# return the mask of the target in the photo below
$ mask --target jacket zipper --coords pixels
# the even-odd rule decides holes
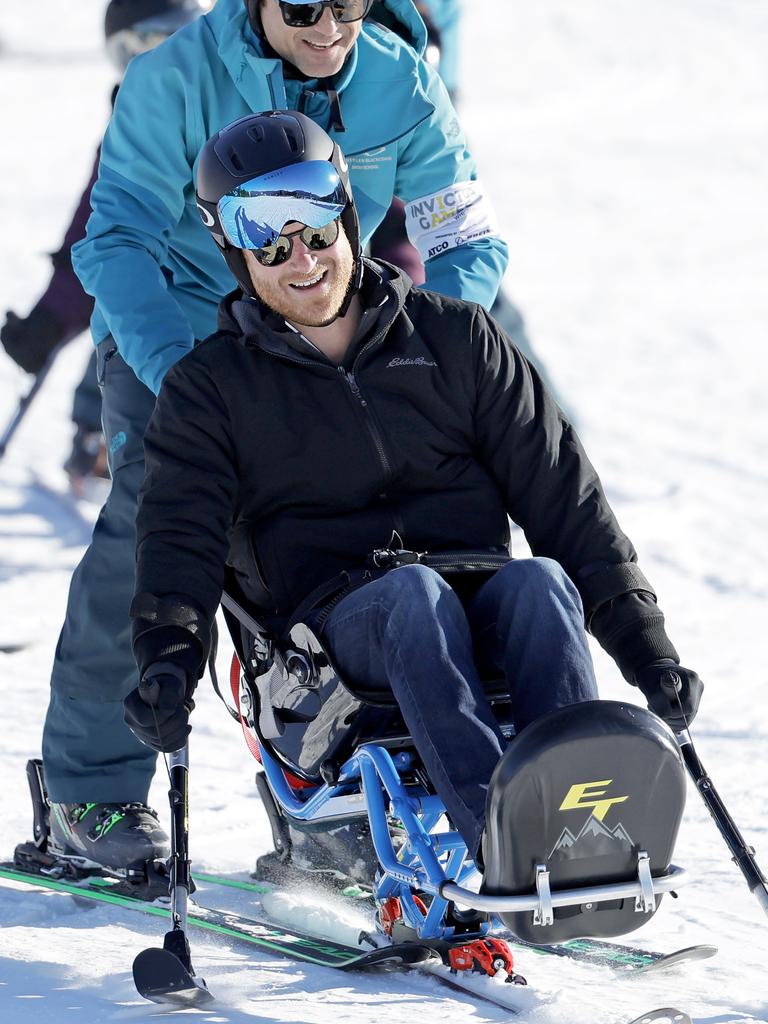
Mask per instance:
[[[339,367],[338,371],[346,382],[353,397],[358,403],[364,417],[369,436],[373,442],[384,477],[384,484],[380,497],[386,497],[387,488],[394,478],[390,461],[385,448],[383,439],[372,410],[361,391],[353,373],[347,372],[343,367]],[[393,507],[392,512],[393,529],[401,536],[404,531],[404,526],[398,510]],[[360,351],[360,355],[378,339],[374,339]],[[353,366],[357,365],[356,358]]]
[[[382,493],[386,493],[386,489],[395,477],[379,430],[373,414],[358,385],[354,371],[363,355],[376,345],[384,338],[392,323],[391,318],[384,328],[361,349],[354,361],[351,373],[342,366],[338,366],[337,370],[348,386],[353,397],[357,401],[364,413],[364,422],[377,454],[384,474],[384,488]],[[316,361],[282,353],[278,354],[262,349],[267,354],[287,361],[316,368],[323,366]],[[399,512],[393,510],[394,528],[399,535],[405,531]]]
[[[393,479],[394,475],[379,430],[372,418],[372,414],[367,402],[361,392],[354,373],[346,371],[341,365],[336,368],[346,382],[353,396],[364,412],[366,426],[377,453],[381,467],[385,475],[385,486]],[[276,358],[315,369],[326,369],[322,364],[315,360],[303,359],[299,356],[274,353],[261,349]],[[386,332],[382,332],[361,350],[360,356],[372,345],[381,339]],[[327,369],[333,369],[329,365]]]
[[[348,372],[343,366],[339,366],[338,371],[346,382],[352,394],[363,410],[366,427],[376,450],[385,478],[385,486],[389,484],[393,478],[392,467],[385,449],[379,429],[373,418],[370,408],[361,391],[353,372]]]

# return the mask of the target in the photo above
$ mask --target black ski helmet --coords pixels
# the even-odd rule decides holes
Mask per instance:
[[[253,297],[253,287],[242,251],[227,240],[222,227],[217,204],[222,197],[231,193],[246,181],[293,164],[315,161],[328,161],[336,170],[347,197],[347,204],[340,217],[351,248],[356,268],[353,288],[358,286],[362,272],[360,229],[346,161],[339,147],[319,125],[299,112],[277,110],[248,115],[235,121],[212,136],[202,149],[197,168],[197,203],[203,222],[211,234],[238,283],[246,294]]]
[[[131,58],[153,47],[176,31],[211,9],[212,0],[110,0],[105,11],[104,29],[108,53],[119,70],[124,71]]]

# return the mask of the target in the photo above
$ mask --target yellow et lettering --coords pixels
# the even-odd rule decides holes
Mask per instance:
[[[613,780],[606,780],[584,783],[574,784],[569,790],[559,809],[559,811],[582,808],[592,808],[594,817],[601,822],[612,805],[626,801],[628,796],[600,799],[605,796],[607,788],[597,788],[610,786]]]

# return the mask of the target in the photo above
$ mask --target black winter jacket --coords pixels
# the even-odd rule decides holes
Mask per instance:
[[[428,551],[508,547],[510,537],[508,515],[522,527],[533,553],[557,559],[581,591],[588,620],[602,622],[597,638],[621,661],[616,644],[636,662],[674,655],[651,589],[635,566],[635,550],[619,527],[578,438],[528,362],[481,307],[412,287],[407,277],[389,265],[366,261],[362,293],[365,315],[343,365],[338,368],[275,314],[236,291],[221,303],[220,330],[168,371],[145,439],[146,471],[138,518],[137,594],[132,611],[140,665],[159,655],[157,643],[146,643],[146,634],[162,626],[182,626],[203,637],[218,605],[228,558],[246,595],[275,624],[285,619],[315,587],[345,569],[360,567],[373,549],[390,546],[394,530],[408,549]]]

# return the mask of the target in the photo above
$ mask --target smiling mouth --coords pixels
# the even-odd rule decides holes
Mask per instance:
[[[329,50],[338,45],[341,41],[341,39],[337,39],[332,42],[322,44],[310,41],[311,40],[303,40],[306,44],[315,51],[322,52]]]
[[[319,285],[325,277],[327,270],[324,268],[311,277],[300,282],[291,282],[289,287],[299,290],[306,291],[311,290]]]

